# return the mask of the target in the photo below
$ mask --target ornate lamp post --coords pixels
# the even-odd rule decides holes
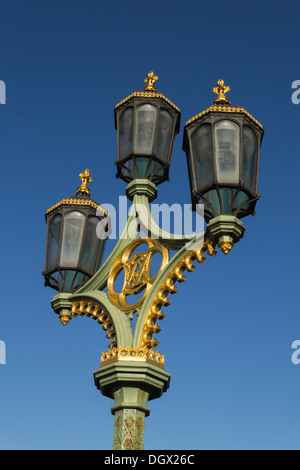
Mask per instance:
[[[185,280],[184,271],[194,271],[196,262],[205,262],[204,254],[215,256],[217,245],[226,255],[242,237],[245,229],[240,219],[253,213],[258,196],[257,188],[259,152],[263,131],[261,125],[241,107],[232,107],[224,94],[230,89],[220,80],[214,90],[218,95],[214,105],[188,121],[185,127],[183,147],[187,155],[193,209],[199,201],[204,201],[207,226],[204,233],[185,236],[167,233],[156,224],[151,215],[150,204],[157,196],[157,185],[167,180],[174,140],[179,130],[180,110],[153,86],[158,78],[152,71],[145,81],[147,85],[142,92],[135,92],[115,107],[115,121],[118,137],[117,176],[129,183],[126,192],[132,204],[126,227],[114,249],[101,266],[106,241],[96,238],[96,227],[108,214],[90,199],[87,183],[91,181],[88,169],[81,175],[82,183],[74,198],[67,198],[49,209],[46,215],[47,223],[46,265],[44,270],[45,284],[59,291],[52,301],[52,306],[64,325],[77,315],[93,317],[103,327],[109,340],[108,351],[102,353],[99,369],[94,372],[95,386],[105,395],[116,402],[111,409],[115,417],[113,450],[143,450],[144,420],[149,414],[148,402],[161,396],[169,387],[170,375],[164,370],[164,356],[155,349],[159,344],[155,336],[162,330],[157,323],[165,317],[162,309],[170,304],[169,295],[177,292],[177,284]],[[160,256],[160,266],[153,263],[154,256]],[[137,316],[136,326],[133,332],[131,322]],[[141,227],[148,237],[139,237]],[[170,249],[177,253],[170,259]],[[121,288],[117,281],[123,275]]]

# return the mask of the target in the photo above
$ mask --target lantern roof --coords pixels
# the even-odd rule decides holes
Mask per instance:
[[[217,84],[218,86],[212,89],[214,93],[218,94],[218,97],[214,100],[214,104],[205,110],[190,119],[186,123],[187,126],[202,117],[211,112],[237,113],[243,114],[252,120],[252,122],[258,126],[259,128],[263,129],[263,126],[249,113],[241,106],[232,106],[230,101],[224,94],[230,91],[230,87],[224,85],[224,80],[220,79]]]
[[[167,98],[156,90],[155,83],[158,79],[158,77],[154,74],[153,70],[152,72],[148,73],[147,78],[143,81],[147,84],[145,87],[143,91],[139,91],[135,92],[124,99],[115,106],[115,109],[117,109],[127,102],[131,99],[135,97],[155,98],[159,98],[163,100],[167,103],[177,111],[180,112],[180,109]]]

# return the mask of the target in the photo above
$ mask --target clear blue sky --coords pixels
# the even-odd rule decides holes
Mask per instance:
[[[297,244],[299,233],[300,107],[291,103],[292,81],[300,79],[298,51],[300,2],[286,1],[284,5],[267,0],[206,2],[198,0],[141,2],[136,0],[105,2],[93,0],[33,1],[1,0],[0,77],[7,86],[7,104],[0,106],[0,154],[2,187],[0,340],[6,341],[7,365],[0,365],[0,449],[111,449],[114,419],[110,412],[111,400],[102,396],[93,385],[93,371],[99,367],[101,352],[108,348],[106,336],[97,322],[79,317],[63,328],[49,304],[55,292],[44,286],[41,274],[44,264],[46,227],[43,215],[49,206],[74,193],[79,183],[78,173],[90,168],[94,181],[91,186],[93,198],[100,203],[117,204],[119,195],[124,195],[126,184],[115,178],[116,138],[113,113],[115,104],[144,86],[143,80],[152,69],[159,77],[157,88],[182,110],[181,132],[176,138],[169,182],[159,186],[158,203],[190,203],[185,155],[181,149],[184,124],[188,119],[211,105],[214,97],[211,91],[220,77],[231,87],[230,100],[242,106],[264,125],[265,133],[262,147],[259,186],[261,195],[256,216],[245,219],[246,230],[244,238],[227,257],[221,253],[195,269],[172,299],[160,328],[158,351],[166,355],[166,369],[172,376],[170,389],[161,399],[151,402],[151,415],[146,420],[145,449],[300,449],[299,406],[300,367],[291,363],[292,342],[300,338],[299,285],[299,252]]]

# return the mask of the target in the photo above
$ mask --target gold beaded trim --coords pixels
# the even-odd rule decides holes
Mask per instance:
[[[111,362],[120,361],[132,361],[145,362],[147,361],[155,363],[158,367],[164,368],[165,358],[164,354],[161,354],[157,351],[155,352],[151,349],[136,347],[133,348],[129,346],[125,347],[125,348],[121,346],[117,347],[113,347],[112,349],[102,353],[100,367],[101,367]]]
[[[109,215],[107,211],[106,211],[99,205],[93,201],[91,200],[77,199],[71,198],[69,199],[67,198],[63,199],[63,200],[51,207],[47,210],[47,214],[49,213],[60,206],[64,204],[69,204],[88,205],[92,207],[101,211],[102,211],[103,215],[107,216]]]
[[[148,92],[142,91],[144,92],[135,92],[126,98],[116,105],[116,108],[120,107],[123,104],[129,100],[134,97],[146,97],[153,98],[151,97],[161,98],[163,99],[175,109],[179,112],[180,112],[180,109],[168,99],[163,95],[160,93],[152,92]]]
[[[236,107],[222,106],[218,106],[214,105],[216,106],[212,106],[207,109],[203,111],[186,122],[186,126],[187,125],[193,122],[204,115],[212,111],[231,112],[235,112],[242,113],[246,115],[260,127],[263,128],[262,124],[261,124],[249,113],[243,108],[238,106]]]

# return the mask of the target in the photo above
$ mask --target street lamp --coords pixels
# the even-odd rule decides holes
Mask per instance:
[[[234,217],[239,219],[255,213],[256,203],[260,196],[257,190],[260,148],[264,132],[261,124],[243,108],[239,106],[232,106],[229,100],[224,94],[231,90],[222,80],[218,80],[218,86],[212,90],[219,95],[212,106],[189,120],[184,129],[183,148],[186,153],[190,184],[192,203],[194,209],[198,203],[204,204],[204,215],[207,222],[213,221],[209,226],[213,227],[216,220],[221,220],[225,223],[229,223]],[[234,241],[228,236],[220,247],[226,253],[232,248]]]
[[[93,181],[87,168],[80,176],[82,183],[78,188],[75,196],[67,197],[47,210],[46,216],[47,226],[47,236],[45,268],[43,272],[45,279],[45,285],[49,286],[62,293],[73,292],[77,289],[93,276],[100,266],[102,261],[107,240],[98,238],[96,232],[97,224],[108,215],[90,196],[90,191],[87,184]]]
[[[243,108],[239,106],[232,106],[225,93],[229,91],[229,87],[224,87],[224,80],[219,80],[218,85],[213,91],[219,95],[215,100],[213,105],[188,121],[185,127],[183,147],[187,155],[187,161],[188,165],[193,206],[200,202],[205,203],[205,217],[207,221],[222,214],[231,215],[241,218],[254,213],[255,206],[259,196],[257,191],[258,181],[259,154],[263,133],[263,129],[260,123],[255,119]]]
[[[135,92],[115,107],[115,118],[118,140],[117,176],[128,183],[126,194],[132,203],[126,226],[115,247],[101,266],[107,235],[105,221],[108,215],[104,209],[98,208],[97,213],[99,220],[95,221],[96,204],[91,201],[87,187],[90,177],[88,170],[82,174],[82,184],[75,199],[65,199],[47,211],[47,233],[46,266],[43,272],[47,285],[59,291],[52,301],[52,306],[64,325],[77,315],[92,317],[103,327],[109,340],[108,350],[101,355],[100,367],[94,372],[95,384],[102,394],[114,400],[111,410],[115,417],[113,450],[143,450],[144,430],[144,419],[151,412],[147,402],[161,396],[169,388],[170,376],[165,370],[165,355],[155,350],[159,343],[155,336],[162,330],[158,324],[165,317],[162,309],[170,304],[169,295],[177,293],[177,284],[185,280],[184,272],[194,272],[196,262],[201,263],[205,261],[204,253],[215,257],[217,246],[226,255],[243,236],[245,228],[240,219],[253,213],[258,196],[257,185],[260,146],[263,134],[262,126],[241,107],[232,107],[225,95],[229,90],[221,79],[214,90],[218,95],[214,105],[188,121],[184,130],[183,148],[187,155],[193,209],[197,211],[197,203],[204,201],[206,229],[203,233],[187,235],[171,234],[161,229],[152,218],[150,204],[157,196],[157,185],[167,180],[174,140],[179,130],[180,110],[155,89],[154,84],[158,78],[152,71],[145,80],[147,85],[142,92]],[[103,223],[102,230],[97,230],[95,225]],[[154,255],[161,260],[153,264]],[[135,329],[131,322],[136,317]],[[141,231],[147,235],[141,238]],[[64,261],[67,252],[68,262]],[[176,253],[170,257],[171,250]],[[100,240],[95,236],[101,234]]]
[[[177,107],[161,94],[156,92],[155,82],[158,78],[152,71],[145,80],[147,84],[143,92],[136,92],[120,102],[115,109],[115,126],[117,130],[118,153],[117,166],[117,176],[129,183],[136,179],[147,179],[157,185],[169,179],[169,169],[171,162],[171,157],[175,135],[179,132],[180,118],[180,113]]]

